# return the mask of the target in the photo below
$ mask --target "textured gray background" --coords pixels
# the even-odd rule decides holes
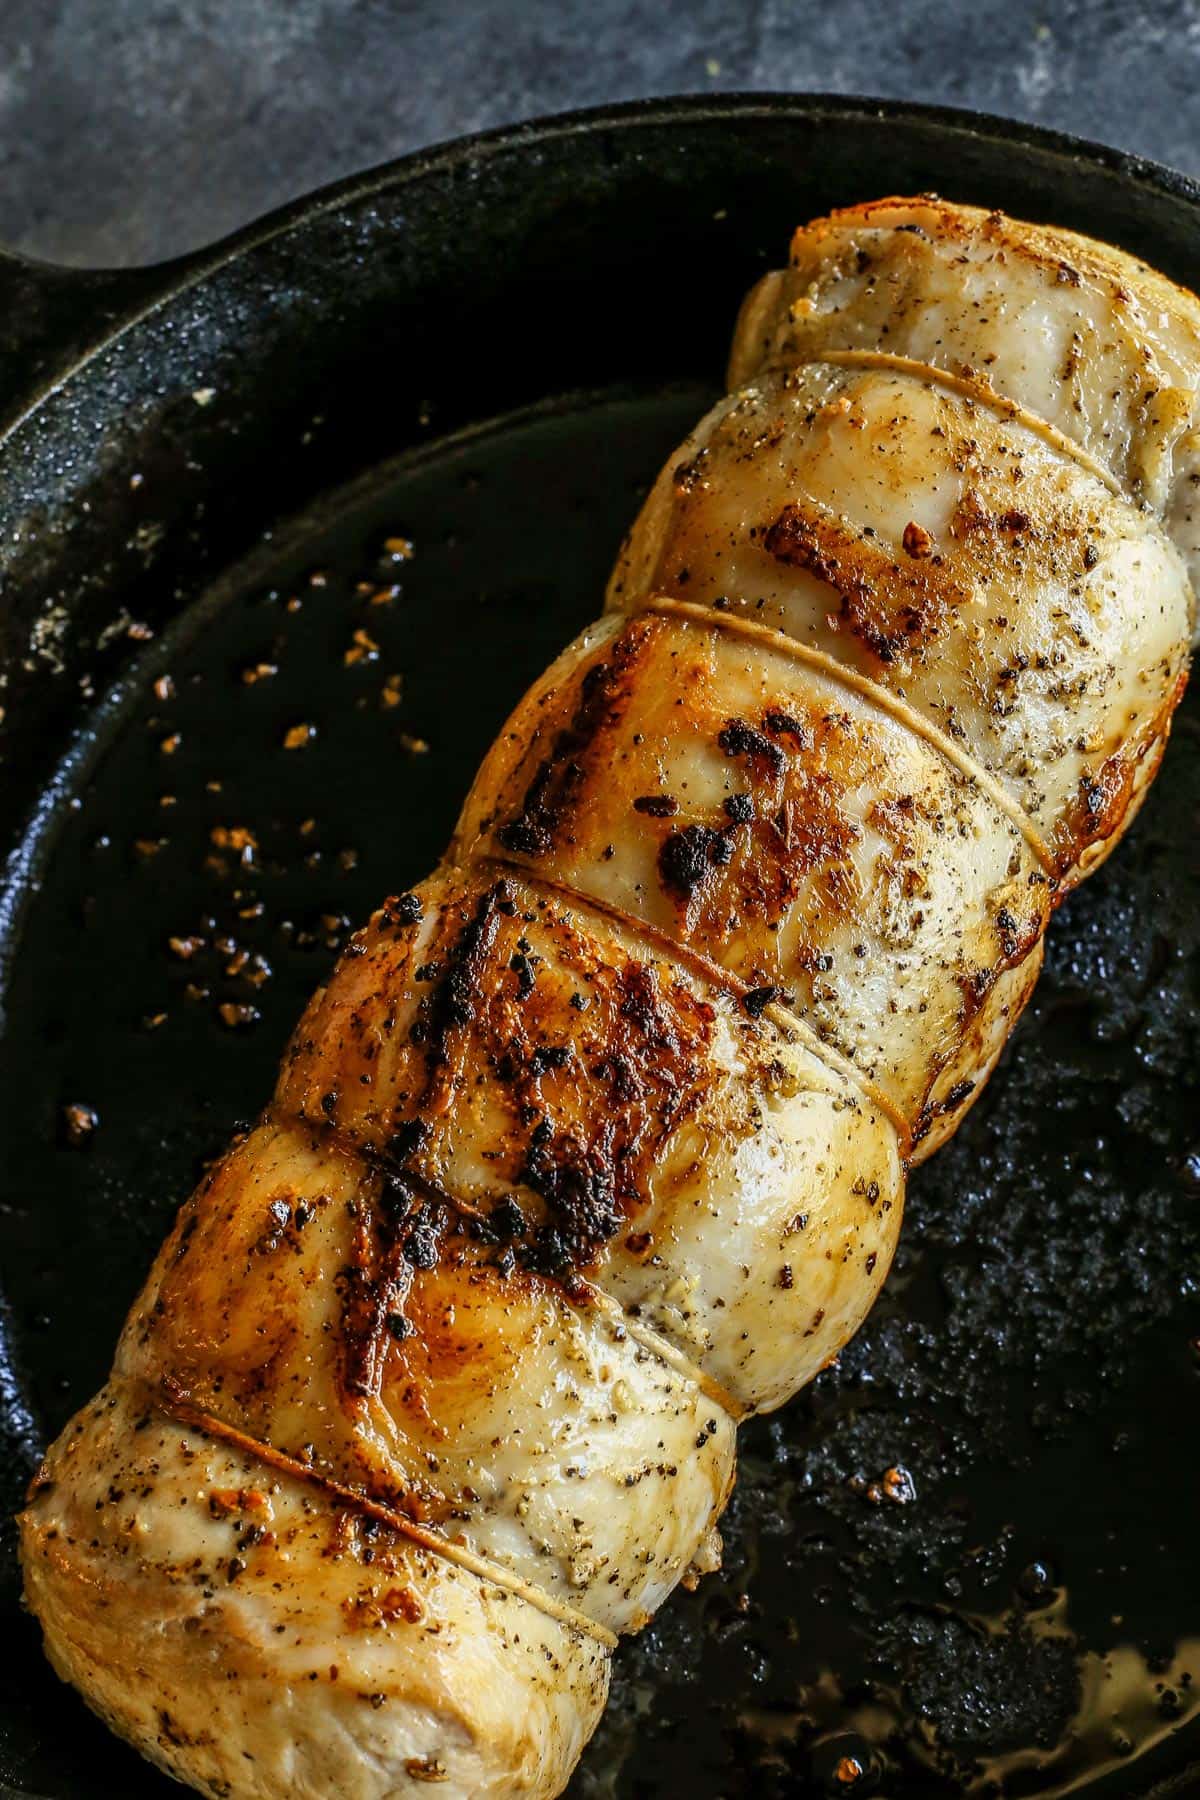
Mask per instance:
[[[365,0],[0,0],[0,243],[75,264],[149,261],[195,246],[316,185],[431,141],[540,112],[613,99],[688,90],[824,88],[980,107],[1073,130],[1200,172],[1200,0],[768,0]]]

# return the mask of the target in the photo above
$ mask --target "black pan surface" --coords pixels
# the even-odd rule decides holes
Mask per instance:
[[[481,753],[528,680],[597,608],[607,566],[655,467],[715,393],[737,298],[803,216],[881,192],[929,189],[1090,230],[1200,284],[1200,211],[1183,177],[1001,122],[841,99],[759,98],[648,104],[513,130],[416,158],[305,203],[217,250],[168,269],[89,277],[0,262],[0,738],[0,848],[10,860],[0,920],[0,1398],[3,1512],[15,1508],[40,1446],[103,1378],[123,1312],[197,1170],[264,1101],[286,1033],[351,921],[433,864]],[[854,1345],[790,1410],[748,1428],[722,1574],[676,1600],[619,1655],[613,1705],[571,1791],[580,1800],[633,1796],[1167,1795],[1200,1792],[1200,1027],[1200,705],[1186,702],[1157,788],[1124,848],[1055,919],[1044,980],[997,1077],[952,1145],[914,1177],[903,1246],[883,1299]],[[167,1785],[106,1734],[47,1670],[19,1601],[9,1530],[0,1575],[7,1658],[0,1679],[0,1791],[60,1800],[166,1795]],[[880,1497],[879,1477],[899,1466],[911,1476],[905,1505]]]

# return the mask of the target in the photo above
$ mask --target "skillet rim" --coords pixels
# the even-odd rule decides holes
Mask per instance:
[[[982,110],[848,92],[739,89],[715,94],[696,90],[556,111],[437,141],[303,193],[259,215],[231,232],[171,259],[129,266],[66,265],[0,247],[0,345],[16,374],[0,422],[0,451],[32,419],[44,403],[142,322],[239,259],[325,214],[451,171],[510,155],[529,154],[574,137],[706,123],[751,124],[755,119],[887,123],[927,130],[951,143],[964,140],[1036,153],[1063,167],[1065,179],[1082,166],[1107,177],[1126,195],[1144,190],[1200,214],[1200,179],[1163,162],[1080,135]],[[1200,1762],[1193,1761],[1143,1791],[1143,1800],[1180,1800],[1200,1782]],[[45,1800],[44,1796],[0,1782],[0,1800]],[[84,309],[95,309],[100,328],[77,332],[68,328]]]
[[[747,89],[713,94],[695,91],[606,103],[542,115],[442,140],[338,179],[285,202],[219,238],[174,258],[141,265],[96,267],[59,264],[0,247],[0,316],[7,314],[0,339],[19,359],[22,347],[21,310],[15,323],[10,298],[15,288],[24,302],[54,293],[109,304],[108,328],[85,338],[83,345],[11,404],[0,430],[1,448],[44,401],[148,315],[254,249],[327,212],[468,164],[539,148],[573,136],[704,121],[746,123],[757,117],[818,119],[833,114],[844,124],[858,118],[933,129],[953,138],[1017,145],[1069,164],[1087,164],[1129,189],[1145,189],[1200,212],[1200,178],[1148,157],[1072,133],[980,110],[852,93]],[[45,348],[53,359],[56,348],[52,334]]]

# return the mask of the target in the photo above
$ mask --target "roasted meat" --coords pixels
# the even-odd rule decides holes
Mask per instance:
[[[297,1029],[268,1109],[186,1202],[124,1329],[110,1382],[50,1449],[21,1520],[26,1592],[55,1666],[117,1730],[168,1771],[212,1796],[248,1797],[559,1794],[603,1707],[612,1645],[716,1559],[739,1419],[783,1403],[848,1341],[885,1279],[900,1223],[906,1168],[946,1139],[981,1090],[1035,982],[1050,912],[1110,850],[1145,797],[1186,676],[1200,535],[1200,305],[1131,258],[1073,235],[931,200],[884,200],[810,225],[744,304],[727,395],[666,466],[621,552],[603,619],[574,642],[521,703],[483,765],[442,868],[358,931]]]

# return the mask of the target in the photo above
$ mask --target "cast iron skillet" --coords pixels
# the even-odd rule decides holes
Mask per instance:
[[[481,752],[530,677],[599,605],[604,574],[646,481],[717,388],[737,300],[800,220],[840,202],[927,189],[1092,231],[1200,284],[1198,191],[1184,178],[1109,151],[994,120],[839,97],[662,101],[520,127],[415,157],[300,203],[212,251],[144,272],[83,274],[0,261],[1,832],[10,874],[0,919],[4,1513],[16,1506],[40,1445],[104,1377],[121,1317],[196,1170],[264,1100],[287,1031],[350,921],[433,864]],[[1196,707],[1185,708],[1157,790],[1126,847],[1055,921],[1045,981],[999,1076],[953,1145],[915,1178],[903,1247],[885,1297],[855,1344],[793,1408],[748,1430],[723,1575],[678,1598],[620,1655],[612,1709],[572,1792],[578,1796],[892,1795],[1195,1792],[1200,1772],[1200,1551],[1196,1537],[1200,1209],[1196,893],[1200,756]],[[166,1785],[106,1734],[50,1675],[18,1603],[10,1536],[4,1543],[0,1785],[44,1797],[159,1796]],[[65,1127],[72,1105],[99,1116],[80,1148]]]

